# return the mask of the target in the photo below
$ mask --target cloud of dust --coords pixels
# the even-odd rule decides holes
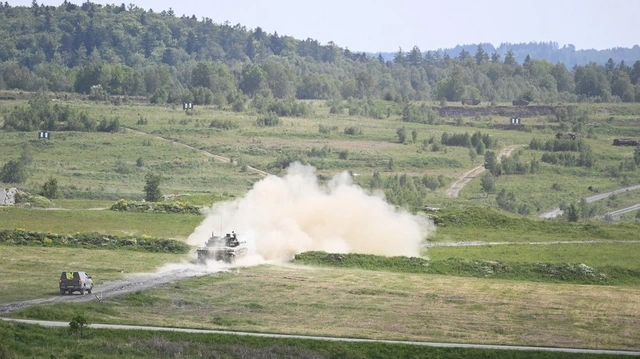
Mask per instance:
[[[269,176],[254,184],[253,188],[242,198],[231,202],[218,203],[211,207],[208,215],[187,239],[188,244],[202,246],[214,231],[217,236],[235,231],[241,241],[246,241],[250,254],[237,264],[288,261],[296,254],[312,250],[320,250],[335,253],[360,253],[393,256],[419,256],[422,242],[427,236],[435,232],[435,226],[426,216],[413,214],[400,210],[387,203],[382,194],[370,194],[354,183],[347,172],[336,175],[324,186],[319,184],[313,167],[296,162],[289,166],[285,177]]]

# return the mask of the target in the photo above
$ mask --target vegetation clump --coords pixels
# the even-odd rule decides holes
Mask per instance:
[[[140,236],[120,236],[96,233],[88,233],[62,234],[46,233],[17,229],[15,230],[4,230],[0,231],[0,243],[12,245],[77,247],[88,248],[113,249],[125,249],[152,252],[161,252],[182,254],[188,252],[190,248],[187,244],[176,240],[170,239],[155,238],[144,235]]]
[[[632,282],[640,284],[640,271],[615,267],[600,269],[593,268],[583,264],[577,264],[567,263],[563,264],[541,263],[504,262],[457,258],[450,258],[443,260],[431,260],[424,258],[399,256],[389,257],[365,254],[351,253],[347,254],[313,251],[295,255],[293,262],[299,264],[387,271],[407,273],[435,274],[468,277],[474,277],[547,282],[560,282],[580,284],[591,284],[608,285]]]
[[[194,214],[198,215],[202,214],[199,207],[180,201],[175,201],[166,203],[164,202],[129,202],[123,199],[120,199],[112,205],[109,209],[113,211],[125,211],[143,213],[143,212],[160,213]]]

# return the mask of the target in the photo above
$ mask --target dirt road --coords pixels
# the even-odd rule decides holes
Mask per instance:
[[[43,299],[39,299],[10,303],[0,303],[0,315],[15,311],[20,309],[38,305],[45,305],[66,302],[84,302],[93,300],[104,301],[115,296],[162,286],[186,278],[212,273],[212,270],[194,265],[190,265],[179,269],[171,269],[155,273],[148,273],[133,275],[125,279],[105,283],[93,286],[92,294],[80,295],[57,295],[51,298]]]
[[[486,170],[483,165],[478,165],[480,166],[475,167],[461,175],[461,177],[452,184],[446,193],[447,197],[452,198],[458,197],[459,192],[472,180]],[[498,160],[503,156],[510,156],[515,149],[525,145],[512,145],[504,148],[499,152],[497,156]]]
[[[613,195],[626,192],[640,189],[640,185],[636,185],[632,186],[626,187],[620,189],[608,192],[598,194],[585,198],[586,203],[591,203],[597,201],[607,198]],[[553,209],[552,209],[543,213],[538,216],[541,218],[548,218],[546,219],[554,218],[562,214],[564,212],[558,207]],[[626,212],[619,210],[624,212],[617,213],[618,215]],[[628,211],[634,210],[636,208],[629,210]]]

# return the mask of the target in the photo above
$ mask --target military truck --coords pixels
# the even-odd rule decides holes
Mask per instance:
[[[224,237],[217,236],[212,233],[211,237],[206,241],[205,245],[197,249],[197,253],[198,263],[204,264],[209,260],[222,261],[226,263],[234,263],[236,259],[247,254],[248,250],[246,246],[246,241],[239,241],[235,232],[230,233],[232,234],[227,233]]]

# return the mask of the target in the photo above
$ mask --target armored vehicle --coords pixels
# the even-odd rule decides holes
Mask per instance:
[[[245,241],[239,241],[235,232],[230,233],[232,234],[227,233],[224,237],[217,236],[212,233],[212,236],[206,241],[205,246],[197,248],[197,252],[198,262],[202,264],[206,263],[207,260],[211,260],[222,261],[228,263],[234,263],[236,259],[247,254],[248,249]]]

